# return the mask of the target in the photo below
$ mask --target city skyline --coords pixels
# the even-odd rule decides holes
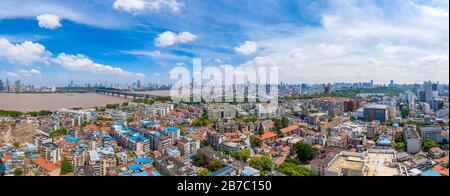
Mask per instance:
[[[449,15],[448,0],[414,1],[326,1],[259,1],[257,5],[251,1],[237,3],[226,1],[204,2],[196,0],[150,0],[64,1],[45,0],[16,2],[0,0],[0,7],[5,8],[0,14],[0,78],[40,85],[63,85],[73,80],[82,82],[111,81],[123,84],[131,84],[136,81],[169,84],[175,82],[168,79],[168,74],[173,67],[180,66],[192,67],[192,58],[201,58],[206,66],[232,65],[238,67],[280,66],[280,82],[297,83],[324,83],[368,81],[373,80],[378,84],[387,84],[392,80],[400,84],[422,83],[430,80],[448,84],[449,64]]]

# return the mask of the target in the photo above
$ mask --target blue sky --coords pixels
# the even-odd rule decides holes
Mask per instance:
[[[20,80],[38,84],[67,84],[71,79],[79,83],[105,81],[123,83],[131,83],[138,79],[146,82],[169,83],[168,74],[173,67],[184,65],[189,67],[194,57],[202,59],[204,66],[232,65],[237,67],[280,66],[280,80],[293,83],[352,82],[373,80],[378,83],[386,83],[392,79],[401,83],[410,83],[431,80],[449,83],[449,10],[448,0],[258,0],[216,0],[212,1],[198,0],[24,0],[20,1],[0,0],[0,79]]]

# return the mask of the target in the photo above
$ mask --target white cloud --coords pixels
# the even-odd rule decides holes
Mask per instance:
[[[146,77],[145,74],[141,73],[136,73],[136,75],[135,73],[136,77],[145,78]]]
[[[322,16],[322,25],[311,27],[283,26],[283,32],[279,32],[277,27],[272,30],[264,26],[257,26],[247,32],[248,36],[257,35],[252,37],[265,50],[259,51],[261,55],[241,65],[243,66],[280,66],[281,80],[289,82],[350,82],[374,80],[378,82],[386,82],[393,79],[399,82],[419,82],[431,80],[436,80],[449,83],[448,73],[449,33],[449,12],[448,1],[435,0],[428,2],[409,0],[400,0],[398,1],[389,1],[389,6],[367,1],[329,1],[327,8],[317,13]]]
[[[96,74],[112,74],[125,77],[145,77],[145,75],[138,73],[129,72],[117,67],[113,67],[109,65],[105,65],[96,63],[87,57],[83,55],[69,55],[62,53],[61,53],[54,60],[55,63],[69,70],[76,71],[87,71]]]
[[[47,64],[51,62],[55,63],[69,70],[76,71],[86,71],[97,74],[112,74],[127,77],[145,77],[145,75],[141,73],[135,73],[124,70],[120,68],[96,63],[83,55],[68,55],[64,53],[59,54],[56,58],[53,58],[52,53],[46,50],[44,46],[40,44],[27,41],[15,45],[4,38],[0,38],[0,59],[5,59],[12,63],[27,65],[30,65],[34,63],[43,63]],[[20,69],[14,72],[4,72],[3,74],[16,77],[24,76],[28,77],[41,75],[40,71],[36,69],[26,70]]]
[[[0,38],[0,59],[2,58],[12,63],[25,64],[27,65],[32,63],[39,62],[47,62],[51,56],[51,54],[44,46],[40,44],[27,41],[17,44],[12,43],[8,40],[4,38]]]
[[[163,33],[158,35],[158,36],[155,40],[155,46],[160,47],[166,47],[175,45],[181,43],[186,43],[194,41],[198,39],[199,38],[195,35],[189,32],[182,32],[177,34],[170,31],[167,31]]]
[[[24,70],[26,69],[19,69],[15,71],[4,71],[0,73],[3,75],[9,77],[15,78],[30,77],[38,77],[38,78],[42,77],[42,75],[40,71],[36,69]]]
[[[57,16],[61,19],[68,20],[78,23],[108,29],[114,29],[128,27],[131,25],[130,19],[110,12],[106,12],[98,3],[83,3],[76,1],[61,3],[61,1],[45,1],[45,2],[33,0],[7,1],[0,0],[0,19],[33,18],[35,18],[40,15],[50,13]]]
[[[136,14],[146,10],[157,11],[161,10],[162,9],[167,9],[175,13],[180,11],[183,5],[182,3],[181,3],[177,0],[116,0],[113,5],[113,7],[117,10],[123,10],[130,13]]]
[[[318,45],[318,49],[323,52],[324,55],[328,57],[335,57],[340,56],[345,54],[345,48],[342,48],[344,47],[338,45],[330,44],[328,44],[322,43]]]
[[[187,64],[182,62],[178,62],[177,64],[176,62],[176,66],[183,67],[183,66],[187,66]]]
[[[148,51],[134,50],[132,51],[124,51],[123,53],[132,55],[139,56],[149,57],[155,60],[155,59],[170,60],[182,61],[183,60],[189,60],[190,58],[183,56],[179,56],[172,54],[168,53],[164,53],[158,50],[152,51]]]
[[[60,22],[60,17],[52,14],[44,14],[36,17],[36,18],[38,21],[39,26],[42,28],[50,29],[54,29],[62,27],[61,23]]]
[[[258,49],[259,48],[257,43],[250,41],[246,41],[246,42],[237,47],[234,48],[235,51],[241,54],[246,55],[250,55],[255,53]]]

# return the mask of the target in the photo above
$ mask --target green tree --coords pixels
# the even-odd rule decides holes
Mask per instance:
[[[254,168],[262,172],[269,173],[272,171],[273,165],[273,161],[271,157],[267,156],[259,156],[261,157],[256,157],[252,159],[249,160],[249,165]]]
[[[207,176],[212,173],[211,172],[211,171],[206,168],[201,168],[198,172],[198,176]]]
[[[107,104],[106,107],[108,109],[116,109],[120,107],[120,104]]]
[[[67,157],[64,157],[61,162],[61,174],[65,174],[70,173],[74,171],[73,165],[72,165]]]
[[[187,134],[186,128],[184,127],[178,127],[180,130],[180,135],[182,136],[186,136]]]
[[[127,119],[127,123],[129,124],[133,122],[134,121],[134,117],[133,116],[129,116]]]
[[[422,148],[426,151],[430,150],[430,149],[435,147],[439,147],[438,143],[431,139],[425,139],[422,144]]]
[[[216,160],[212,160],[214,161],[211,161],[208,167],[209,170],[212,171],[216,171],[222,168],[223,168],[223,166],[221,162],[222,161]]]
[[[401,111],[401,114],[403,118],[405,118],[409,117],[410,110],[409,109],[407,106],[404,106]]]
[[[275,129],[278,134],[279,132],[283,127],[282,122],[282,121],[278,119],[275,119],[274,124]]]
[[[296,163],[286,163],[286,162],[281,165],[281,166],[277,168],[277,172],[278,171],[285,174],[289,176],[311,176],[312,174],[312,169],[308,167],[295,164]]]
[[[241,149],[236,152],[232,152],[231,155],[232,157],[245,162],[250,158],[251,154],[250,150],[246,149]]]
[[[20,146],[20,142],[17,141],[13,142],[13,144],[14,148],[18,149]]]
[[[399,142],[401,143],[396,143],[396,149],[399,150],[406,150],[407,148],[405,143],[403,142]]]
[[[208,120],[207,112],[206,112],[202,113],[202,114],[199,119],[195,120],[192,124],[192,126],[196,127],[201,126],[208,126],[210,123],[209,118]]]
[[[300,143],[296,143],[294,147],[296,151],[297,155],[297,158],[302,162],[306,162],[312,160],[314,157],[314,151],[311,145],[308,144],[303,142],[298,142]]]
[[[405,142],[404,137],[405,136],[401,133],[396,133],[394,137],[396,143],[402,143],[403,142],[404,143]]]
[[[262,143],[261,142],[257,137],[256,135],[251,135],[250,138],[250,142],[252,147],[257,147],[261,146]]]
[[[449,163],[448,161],[445,165],[445,168],[449,169]]]
[[[288,118],[284,117],[283,116],[281,123],[283,128],[285,128],[289,126],[289,122]]]
[[[263,135],[265,132],[264,128],[262,124],[261,122],[258,130],[258,135]]]
[[[23,174],[24,173],[22,168],[18,168],[14,170],[14,175],[17,176],[22,176]]]
[[[24,113],[19,111],[12,111],[0,110],[0,116],[15,117],[16,117],[24,115]]]
[[[205,162],[202,155],[200,154],[196,154],[195,158],[194,156],[194,161],[197,166],[205,166],[206,163]]]
[[[292,157],[287,157],[284,162],[287,163],[292,163],[298,165],[300,165],[300,161],[298,159],[290,158]]]
[[[43,111],[39,111],[37,114],[37,116],[49,116],[53,114],[53,112],[51,111],[45,110],[41,110]]]
[[[127,153],[129,157],[133,158],[137,157],[136,153],[132,150],[128,150]]]
[[[56,138],[62,136],[66,134],[67,134],[67,129],[60,129],[53,131],[49,134],[51,136],[49,137]]]

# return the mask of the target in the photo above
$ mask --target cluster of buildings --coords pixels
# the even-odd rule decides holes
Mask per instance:
[[[0,79],[0,94],[1,92],[6,93],[12,93],[31,92],[56,92],[57,88],[55,86],[41,87],[30,85],[25,84],[19,80],[14,81],[10,81],[9,79],[4,80]]]
[[[47,117],[0,117],[1,123],[16,124],[24,123],[32,125],[37,129],[33,139],[27,143],[13,144],[0,144],[1,171],[5,175],[14,175],[16,169],[24,170],[23,175],[48,175],[55,176],[64,175],[87,176],[197,176],[202,169],[210,164],[219,162],[222,167],[214,171],[210,171],[209,176],[256,176],[263,175],[278,176],[289,175],[277,171],[287,160],[299,158],[295,147],[300,143],[310,145],[314,152],[312,159],[299,164],[311,170],[311,174],[317,176],[448,176],[448,118],[448,94],[440,92],[438,86],[428,82],[423,85],[402,87],[407,89],[404,93],[397,95],[378,93],[366,93],[350,98],[322,97],[284,101],[276,105],[253,103],[225,104],[152,103],[133,103],[125,104],[113,109],[62,109]],[[273,163],[271,172],[258,170],[245,160],[239,160],[233,155],[243,151],[249,152],[249,159],[265,156],[270,157]],[[303,85],[285,85],[280,88],[286,93],[299,93]],[[334,84],[334,88],[349,88],[348,84]],[[432,147],[423,145],[425,140],[434,142]],[[369,88],[373,83],[357,84]],[[331,88],[330,84],[321,88]]]

